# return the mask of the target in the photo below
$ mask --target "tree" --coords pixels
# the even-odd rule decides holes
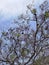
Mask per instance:
[[[33,10],[32,7],[30,9],[28,4],[28,6],[27,6],[30,11],[32,15],[32,17],[29,16],[27,11],[26,15],[23,15],[23,14],[17,18],[19,19],[17,20],[14,21],[16,25],[16,27],[14,28],[7,29],[9,30],[6,32],[3,31],[1,36],[0,39],[0,64],[3,65],[36,65],[34,64],[37,58],[38,60],[41,56],[42,57],[46,55],[46,52],[49,48],[49,12],[48,5],[49,4],[44,4],[49,2],[45,1],[44,3],[40,5],[40,7],[41,11],[39,15],[38,14],[36,9],[34,8]],[[35,21],[36,23],[36,32],[35,30],[31,28],[30,21],[33,21],[31,22]],[[46,5],[46,7],[44,6]],[[46,8],[46,10],[44,9]]]

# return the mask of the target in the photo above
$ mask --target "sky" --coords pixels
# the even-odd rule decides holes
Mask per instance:
[[[35,7],[38,8],[39,4],[40,4],[45,0],[0,0],[0,29],[1,29],[5,28],[10,25],[11,21],[9,24],[9,19],[12,20],[10,19],[22,13],[25,13],[27,8],[26,6],[29,4],[33,3],[34,2]]]
[[[0,13],[1,11],[4,15],[8,14],[11,15],[19,14],[23,12],[23,14],[26,9],[26,5],[30,3],[32,1],[30,0],[0,0]]]
[[[0,0],[0,12],[5,15],[8,14],[9,15],[13,15],[23,13],[25,12],[27,4],[29,4],[34,1],[36,6],[36,7],[45,0]],[[37,4],[38,4],[38,5],[37,6]]]

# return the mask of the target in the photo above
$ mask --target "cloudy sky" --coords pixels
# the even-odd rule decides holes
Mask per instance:
[[[19,14],[23,13],[27,10],[26,9],[27,4],[29,4],[33,2],[33,0],[0,0],[0,24],[1,26],[0,27],[1,29],[5,27],[7,27],[5,26],[9,23],[7,21],[11,16],[15,16]],[[44,0],[34,0],[34,4],[35,4],[37,8],[38,6],[38,5],[42,3]],[[5,20],[6,22],[4,22]],[[6,24],[4,23],[8,23]]]
[[[9,14],[13,15],[22,13],[23,12],[26,10],[26,5],[32,1],[30,0],[0,0],[0,12],[2,12],[4,14]]]
[[[7,13],[12,15],[19,14],[25,11],[26,9],[26,5],[30,3],[32,2],[30,1],[34,1],[32,0],[0,0],[0,12],[4,13],[2,14],[7,14]],[[35,3],[36,5],[42,2],[43,1],[45,0],[34,0],[35,1]]]

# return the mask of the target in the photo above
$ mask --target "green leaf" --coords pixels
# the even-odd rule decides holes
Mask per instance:
[[[45,18],[48,18],[49,16],[49,12],[45,12]]]
[[[35,14],[36,13],[36,9],[31,10],[32,13]]]
[[[29,52],[30,51],[26,49],[22,49],[21,52],[21,53],[23,57],[26,56]]]
[[[7,33],[6,32],[2,32],[2,35],[6,36]]]
[[[11,61],[13,61],[15,58],[16,56],[13,52],[10,56]]]
[[[18,34],[16,34],[17,37],[21,37],[20,36],[19,32]]]

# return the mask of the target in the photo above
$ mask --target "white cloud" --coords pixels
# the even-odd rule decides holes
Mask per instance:
[[[14,17],[15,17],[19,14],[24,13],[26,9],[26,5],[30,3],[32,1],[30,0],[0,0],[0,30],[6,29],[10,26],[11,22],[11,18],[14,19]],[[9,22],[9,20],[10,20],[10,21]]]
[[[19,13],[25,12],[26,8],[26,5],[31,1],[29,0],[0,0],[0,12],[5,13],[3,14],[8,14],[6,13],[14,15],[15,14],[21,14]]]
[[[0,12],[5,15],[7,14],[14,15],[19,14],[25,12],[26,8],[26,5],[30,3],[32,1],[34,1],[32,0],[0,0]],[[35,7],[39,6],[37,5],[43,1],[43,0],[38,1],[40,0],[33,0],[36,2],[34,3],[38,6]]]
[[[16,16],[18,14],[25,12],[26,8],[26,5],[30,3],[32,1],[33,1],[34,0],[4,0],[0,0],[0,30],[3,30],[3,28],[8,28],[10,25],[8,19],[13,18],[10,16]],[[35,0],[34,1],[35,1],[34,4],[38,9],[38,5],[44,1],[45,0]],[[11,21],[10,22],[11,24]],[[7,22],[7,23],[6,24],[6,22]]]

